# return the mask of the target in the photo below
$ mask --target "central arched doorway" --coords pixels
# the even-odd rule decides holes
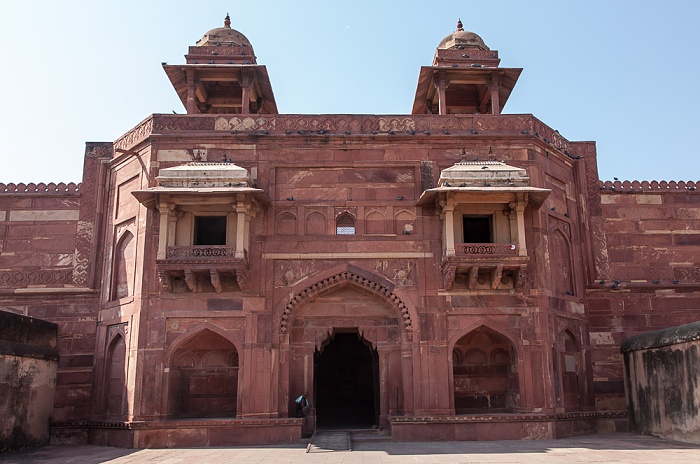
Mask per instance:
[[[346,329],[342,331],[336,331],[314,356],[314,380],[316,417],[318,428],[364,428],[378,425],[379,411],[379,359],[377,351],[371,348],[371,344],[362,338],[356,330]]]

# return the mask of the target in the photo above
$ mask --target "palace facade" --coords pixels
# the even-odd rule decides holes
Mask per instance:
[[[210,30],[188,52],[184,65],[162,65],[187,114],[152,114],[115,142],[87,143],[82,184],[0,184],[0,309],[56,322],[60,357],[52,418],[54,439],[134,447],[206,446],[297,442],[318,428],[376,429],[396,440],[469,440],[550,438],[626,429],[625,396],[620,342],[631,335],[700,319],[700,195],[694,182],[600,182],[594,142],[572,142],[530,114],[501,114],[522,70],[500,67],[499,53],[460,25],[438,45],[431,64],[421,68],[411,115],[279,115],[268,70],[257,62],[251,43],[226,20],[224,26]],[[306,394],[312,406],[309,416],[297,418],[295,398]]]

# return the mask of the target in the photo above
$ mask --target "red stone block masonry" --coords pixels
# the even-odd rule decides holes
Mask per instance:
[[[207,32],[188,52],[185,65],[162,65],[188,114],[152,114],[114,143],[88,143],[82,185],[0,184],[0,308],[58,323],[59,364],[53,420],[54,441],[80,440],[129,447],[204,446],[296,442],[317,427],[386,429],[394,440],[479,440],[560,437],[626,428],[621,341],[630,335],[700,319],[700,196],[693,182],[602,183],[598,178],[595,143],[569,141],[530,114],[501,114],[522,69],[500,67],[499,55],[478,36],[459,27],[439,44],[431,66],[421,67],[411,115],[279,115],[267,69],[258,64],[251,44],[226,18],[224,26]],[[304,394],[313,407],[308,417],[296,418],[295,398]]]

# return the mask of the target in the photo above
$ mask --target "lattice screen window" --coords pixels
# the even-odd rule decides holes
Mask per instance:
[[[336,235],[353,235],[356,233],[355,224],[355,218],[351,215],[347,213],[342,213],[336,220]]]

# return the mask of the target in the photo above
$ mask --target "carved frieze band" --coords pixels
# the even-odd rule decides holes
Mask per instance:
[[[71,283],[73,270],[69,268],[68,269],[52,270],[15,271],[0,273],[0,287],[25,287],[29,285],[62,285]]]

